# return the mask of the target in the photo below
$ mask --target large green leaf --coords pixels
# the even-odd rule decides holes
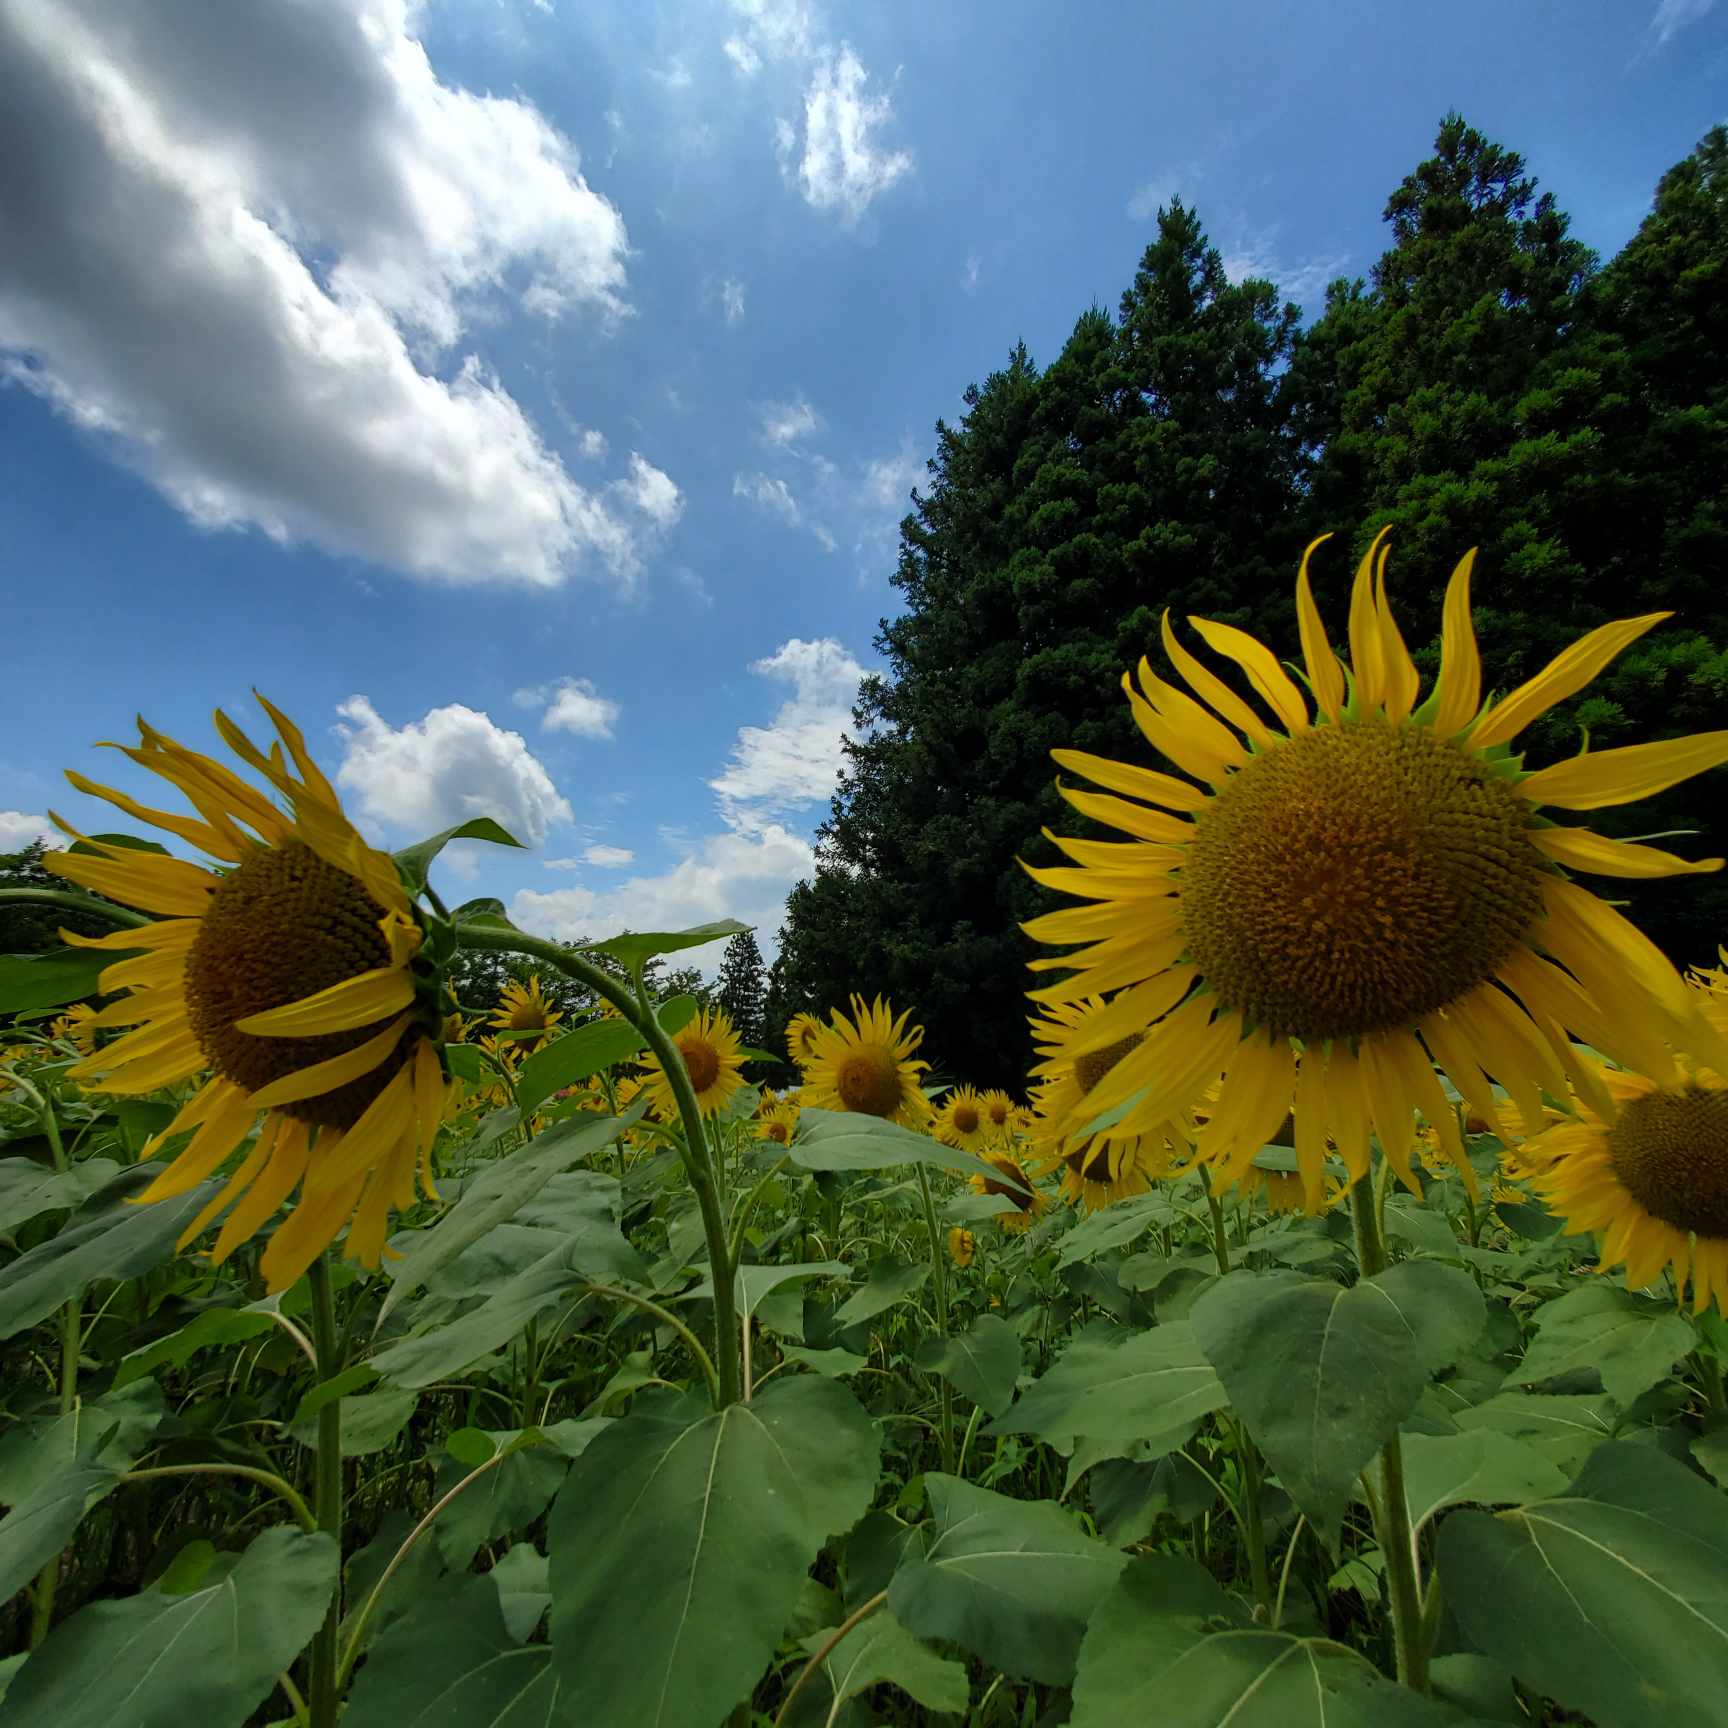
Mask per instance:
[[[143,950],[112,951],[68,947],[30,955],[12,954],[0,955],[0,1016],[69,1004],[97,994],[101,971]]]
[[[372,1646],[342,1717],[343,1728],[448,1728],[454,1724],[484,1724],[486,1728],[546,1728],[565,1717],[559,1706],[559,1684],[547,1646],[529,1646],[512,1636],[501,1611],[499,1592],[492,1578],[463,1575],[442,1579],[416,1601],[413,1611],[399,1616]]]
[[[199,1314],[181,1328],[123,1357],[116,1369],[113,1384],[117,1388],[155,1373],[162,1366],[180,1367],[201,1349],[240,1343],[273,1330],[277,1324],[270,1315],[255,1308],[236,1309],[212,1308]]]
[[[1129,1244],[1159,1224],[1170,1222],[1174,1214],[1167,1194],[1155,1191],[1114,1203],[1097,1211],[1077,1224],[1062,1237],[1058,1252],[1058,1266],[1065,1266],[1109,1249]]]
[[[116,1487],[121,1472],[109,1465],[93,1460],[66,1466],[38,1485],[35,1491],[0,1520],[0,1600],[9,1599],[67,1546],[84,1512]]]
[[[1047,1440],[1067,1442],[1078,1436],[1102,1439],[1140,1440],[1152,1437],[1179,1446],[1193,1422],[1226,1402],[1225,1389],[1188,1323],[1175,1322],[1108,1339],[1078,1338],[1013,1407],[985,1430],[990,1434],[1030,1433]]]
[[[1467,1720],[1449,1708],[1384,1678],[1360,1653],[1327,1639],[1301,1637],[1254,1624],[1206,1571],[1187,1558],[1161,1555],[1131,1560],[1093,1616],[1080,1651],[1070,1728],[1117,1728],[1130,1723],[1156,1723],[1161,1728],[1441,1728]]]
[[[867,1280],[834,1314],[834,1323],[837,1328],[844,1328],[870,1320],[921,1288],[931,1275],[931,1265],[927,1258],[908,1262],[884,1260],[872,1267]]]
[[[915,1357],[918,1368],[945,1376],[959,1392],[993,1416],[1000,1416],[1011,1403],[1021,1365],[1021,1346],[1018,1334],[998,1315],[981,1315],[966,1332],[925,1339]]]
[[[758,1680],[793,1613],[801,1581],[825,1539],[847,1529],[867,1510],[876,1483],[879,1437],[874,1424],[843,1386],[802,1374],[770,1383],[754,1400],[715,1412],[694,1395],[659,1390],[642,1395],[629,1414],[595,1438],[574,1465],[550,1515],[551,1635],[570,1720],[645,1728],[709,1728],[721,1721]]]
[[[257,1535],[238,1561],[206,1586],[177,1595],[154,1588],[128,1598],[90,1603],[55,1628],[19,1671],[7,1695],[7,1720],[74,1728],[241,1728],[311,1638],[323,1617],[337,1577],[338,1547],[329,1535],[280,1526]]]
[[[572,1260],[598,1281],[647,1283],[652,1275],[648,1263],[624,1236],[620,1227],[623,1210],[622,1190],[616,1176],[579,1168],[556,1175],[516,1214],[515,1225],[546,1232],[549,1244],[559,1238],[569,1243]]]
[[[1191,1312],[1194,1331],[1235,1406],[1294,1501],[1327,1538],[1335,1531],[1362,1469],[1416,1406],[1432,1373],[1456,1358],[1483,1328],[1484,1302],[1471,1276],[1459,1268],[1426,1261],[1406,1261],[1347,1288],[1291,1273],[1232,1273],[1206,1292]]]
[[[16,1157],[0,1160],[0,1234],[8,1234],[27,1221],[46,1212],[76,1208],[118,1175],[123,1167],[108,1158],[89,1158],[60,1171],[29,1158]]]
[[[417,896],[425,885],[433,862],[446,845],[456,840],[478,840],[518,849],[522,845],[496,821],[487,817],[479,816],[396,852],[393,856],[399,875],[411,896]]]
[[[1448,1603],[1473,1642],[1536,1690],[1588,1715],[1602,1728],[1640,1728],[1721,1718],[1728,1663],[1728,1497],[1654,1448],[1615,1442],[1596,1450],[1567,1494],[1503,1513],[1455,1512],[1440,1525],[1437,1560]]]
[[[1617,1408],[1606,1395],[1549,1395],[1501,1393],[1474,1407],[1456,1412],[1455,1420],[1460,1431],[1492,1430],[1525,1442],[1566,1472],[1575,1473],[1596,1449],[1613,1435],[1617,1421]]]
[[[393,1282],[380,1313],[380,1325],[401,1301],[423,1285],[430,1276],[495,1227],[506,1222],[538,1195],[554,1175],[609,1145],[641,1113],[639,1109],[617,1118],[577,1115],[559,1122],[519,1151],[489,1163],[458,1200],[430,1229],[413,1232],[397,1243],[402,1259],[395,1264]]]
[[[419,1401],[418,1392],[388,1388],[343,1397],[340,1430],[341,1454],[346,1457],[366,1455],[383,1450],[393,1444],[413,1415]],[[290,1436],[304,1446],[315,1448],[319,1440],[316,1414],[300,1413],[288,1428]]]
[[[857,1171],[889,1169],[910,1164],[922,1164],[988,1178],[1005,1187],[1011,1179],[973,1154],[950,1147],[888,1121],[865,1114],[806,1108],[800,1114],[798,1131],[788,1150],[794,1164],[815,1171]]]
[[[527,1059],[517,1081],[515,1102],[524,1120],[555,1092],[623,1061],[647,1046],[646,1037],[634,1026],[622,1019],[598,1018],[550,1042]]]
[[[441,1463],[434,1489],[441,1499],[476,1468],[500,1452],[507,1454],[452,1500],[433,1528],[440,1557],[451,1570],[465,1570],[482,1542],[497,1542],[527,1527],[542,1515],[565,1479],[569,1458],[554,1445],[539,1443],[539,1430],[467,1430],[452,1435],[447,1443],[452,1454]]]
[[[1534,1447],[1495,1430],[1486,1428],[1453,1435],[1432,1436],[1408,1433],[1402,1440],[1406,1494],[1413,1529],[1418,1530],[1441,1510],[1454,1504],[1518,1505],[1562,1492],[1567,1483],[1566,1473]]]
[[[1623,1408],[1662,1379],[1695,1344],[1692,1327],[1668,1304],[1632,1294],[1595,1278],[1535,1311],[1538,1335],[1512,1379],[1526,1385],[1539,1384],[1584,1368],[1599,1373],[1605,1391]]]
[[[71,1214],[60,1231],[0,1270],[0,1339],[35,1324],[98,1279],[118,1280],[137,1276],[172,1257],[178,1236],[213,1196],[219,1185],[216,1181],[204,1182],[179,1198],[139,1206],[132,1201],[162,1172],[162,1163],[154,1162],[125,1169]]]
[[[753,1315],[772,1292],[784,1285],[813,1277],[850,1279],[854,1268],[841,1260],[779,1265],[750,1265],[737,1267],[734,1277],[735,1301],[741,1316]],[[695,1299],[713,1296],[713,1284],[711,1275],[688,1292],[688,1298]]]
[[[888,1607],[907,1628],[922,1636],[956,1642],[1008,1675],[1062,1685],[1070,1679],[1087,1621],[1114,1582],[1125,1558],[1089,1536],[1054,1502],[1013,1499],[946,1474],[930,1473],[923,1478],[933,1514],[935,1537],[924,1555],[910,1550],[890,1581]]]
[[[160,1387],[151,1381],[83,1401],[66,1413],[11,1420],[0,1440],[0,1505],[20,1506],[65,1469],[87,1464],[102,1464],[117,1472],[128,1469],[144,1449],[161,1420],[166,1403]]]
[[[676,952],[747,932],[751,927],[732,920],[723,920],[677,932],[627,933],[588,945],[588,950],[607,954],[633,970],[658,954]]]
[[[911,1634],[885,1609],[880,1609],[845,1636],[806,1684],[796,1719],[799,1723],[826,1724],[841,1703],[879,1684],[892,1684],[927,1710],[941,1714],[963,1714],[969,1699],[968,1675],[964,1664],[941,1657]],[[835,1630],[829,1626],[802,1638],[802,1647],[811,1657],[823,1648]]]

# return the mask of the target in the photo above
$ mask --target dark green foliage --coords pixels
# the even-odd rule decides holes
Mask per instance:
[[[981,1084],[1018,1085],[1028,1060],[1024,920],[1054,904],[1015,865],[1053,861],[1040,829],[1087,833],[1054,792],[1053,745],[1148,760],[1118,687],[1143,654],[1163,671],[1158,618],[1196,613],[1240,624],[1293,655],[1292,575],[1304,540],[1334,531],[1313,572],[1337,640],[1355,558],[1382,525],[1393,524],[1392,591],[1406,635],[1427,673],[1436,669],[1440,595],[1459,555],[1479,546],[1473,597],[1488,689],[1510,690],[1589,627],[1646,610],[1678,614],[1520,740],[1533,767],[1575,751],[1716,728],[1728,723],[1728,295],[1728,131],[1718,128],[1660,183],[1651,216],[1603,270],[1519,157],[1452,116],[1385,206],[1392,244],[1366,280],[1333,283],[1320,319],[1304,332],[1267,283],[1229,283],[1192,210],[1170,205],[1114,320],[1094,307],[1042,374],[1021,345],[967,400],[959,426],[939,425],[929,480],[904,523],[896,582],[905,608],[877,637],[889,668],[861,689],[860,726],[810,880],[793,889],[771,990],[770,1038],[790,1014],[884,991],[926,1025],[928,1058]],[[1708,959],[1728,922],[1728,887],[1686,879],[1612,888],[1680,964]],[[1600,818],[1609,833],[1695,830],[1678,848],[1692,856],[1726,849],[1705,782]]]
[[[100,936],[115,928],[104,919],[87,917],[63,907],[0,902],[0,953],[38,953],[62,948],[59,931],[63,927],[85,936]],[[38,888],[64,892],[84,892],[43,867],[45,847],[37,840],[16,853],[0,853],[0,889]]]
[[[714,993],[716,1004],[727,1013],[738,1036],[746,1045],[760,1045],[764,1034],[763,1015],[766,987],[762,956],[753,932],[745,931],[732,937],[726,945]]]

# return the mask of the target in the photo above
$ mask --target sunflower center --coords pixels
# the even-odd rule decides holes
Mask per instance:
[[[236,1021],[298,1000],[390,963],[389,949],[378,927],[383,912],[356,878],[327,862],[298,840],[255,851],[211,893],[186,965],[185,990],[192,1033],[214,1071],[250,1092],[355,1048],[379,1032],[379,1025],[308,1037],[260,1037],[236,1031]],[[350,1128],[407,1060],[415,1033],[408,1027],[394,1052],[373,1071],[333,1090],[280,1107],[285,1114],[327,1128]]]
[[[836,1089],[847,1110],[886,1118],[892,1116],[902,1105],[900,1068],[891,1052],[883,1047],[866,1045],[848,1052],[838,1065]]]
[[[1085,1053],[1075,1058],[1073,1066],[1076,1079],[1084,1093],[1089,1093],[1109,1071],[1142,1041],[1143,1033],[1132,1033],[1125,1038],[1098,1050]]]
[[[790,1139],[790,1131],[786,1122],[777,1120],[766,1123],[764,1130],[766,1137],[782,1145],[788,1144]]]
[[[1027,1191],[1029,1185],[1021,1168],[1011,1160],[990,1156],[986,1161],[1009,1179],[1005,1182],[999,1182],[986,1177],[983,1181],[983,1191],[986,1195],[1010,1198],[1019,1210],[1025,1211],[1032,1205],[1032,1197]]]
[[[1691,1085],[1680,1089],[1655,1092],[1625,1104],[1608,1140],[1609,1159],[1620,1182],[1648,1214],[1678,1229],[1717,1239],[1728,1238],[1728,1091]]]
[[[1105,1182],[1110,1180],[1108,1148],[1106,1143],[1090,1139],[1066,1155],[1064,1161],[1069,1170],[1081,1179]]]
[[[714,1046],[702,1039],[694,1039],[687,1043],[680,1043],[679,1048],[694,1091],[699,1094],[713,1086],[720,1073],[720,1057]]]
[[[1195,835],[1179,877],[1183,920],[1190,956],[1221,1004],[1276,1035],[1318,1040],[1402,1029],[1485,983],[1522,942],[1541,910],[1542,860],[1527,838],[1527,808],[1510,784],[1425,727],[1373,721],[1315,728],[1253,757],[1195,817]]]
[[[962,1134],[970,1134],[978,1131],[981,1121],[977,1107],[969,1103],[960,1103],[954,1107],[951,1118],[954,1129]]]
[[[531,1002],[526,1002],[511,1010],[509,1021],[509,1029],[513,1031],[544,1031],[547,1026],[546,1011]]]
[[[992,1100],[988,1108],[988,1115],[993,1126],[1001,1127],[1006,1124],[1009,1111],[1009,1104],[1002,1100]]]

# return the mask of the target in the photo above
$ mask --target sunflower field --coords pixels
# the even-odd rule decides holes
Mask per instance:
[[[1526,762],[1519,737],[1666,615],[1593,629],[1517,689],[1483,691],[1466,556],[1445,593],[1438,675],[1425,690],[1388,600],[1384,536],[1357,569],[1340,653],[1300,571],[1292,643],[1195,618],[1121,680],[1144,749],[1134,761],[1055,749],[1063,796],[1096,838],[1058,838],[1027,1000],[1038,1058],[1021,1091],[979,1090],[925,1046],[915,1004],[857,997],[799,1014],[783,1051],[757,1051],[696,994],[656,992],[651,966],[743,930],[733,922],[566,948],[515,929],[495,899],[446,907],[427,878],[449,840],[513,841],[484,818],[389,856],[360,837],[290,719],[265,702],[267,746],[218,713],[219,757],[142,727],[128,757],[163,780],[170,811],[69,774],[132,824],[48,855],[64,886],[0,891],[104,933],[0,962],[1,1724],[226,1728],[693,1728],[943,1723],[989,1728],[1285,1728],[1722,1722],[1728,1703],[1728,969],[1682,976],[1612,903],[1613,883],[1722,867],[1592,831],[1589,818],[1728,763],[1728,731]],[[458,1013],[449,970],[480,950],[532,964],[481,1018]],[[797,1073],[782,1092],[745,1080],[764,1061]],[[545,981],[578,985],[591,1009],[565,1011]]]

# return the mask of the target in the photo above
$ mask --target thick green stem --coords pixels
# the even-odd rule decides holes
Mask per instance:
[[[318,1527],[317,1520],[300,1495],[280,1476],[256,1467],[224,1463],[195,1463],[169,1466],[158,1466],[128,1472],[120,1478],[124,1482],[157,1480],[181,1476],[214,1475],[233,1475],[258,1483],[286,1502],[304,1532],[313,1533]]]
[[[938,1338],[946,1341],[949,1329],[945,1253],[945,1248],[935,1210],[926,1167],[921,1163],[915,1166],[928,1235],[935,1301]],[[937,1374],[940,1402],[939,1445],[944,1471],[954,1475],[953,1410],[952,1388],[946,1376]]]
[[[703,1221],[713,1279],[716,1341],[715,1366],[718,1379],[717,1408],[738,1401],[740,1394],[741,1342],[734,1283],[735,1270],[719,1195],[718,1179],[705,1129],[683,1059],[647,1004],[599,967],[555,943],[514,931],[503,932],[457,925],[459,943],[466,948],[520,953],[559,970],[613,1005],[645,1037],[677,1099],[685,1140],[678,1148]]]
[[[1419,1558],[1409,1515],[1400,1437],[1395,1430],[1383,1447],[1380,1456],[1379,1493],[1373,1509],[1378,1538],[1386,1569],[1393,1622],[1397,1679],[1421,1693],[1428,1691],[1428,1633],[1423,1623]],[[1358,1263],[1362,1277],[1371,1277],[1386,1269],[1388,1262],[1376,1181],[1367,1174],[1352,1186],[1351,1203]]]
[[[338,1548],[338,1584],[312,1647],[311,1680],[308,1697],[312,1728],[335,1728],[338,1709],[338,1641],[341,1618],[340,1557],[342,1514],[341,1400],[334,1397],[319,1407],[314,1504],[318,1527],[332,1537]],[[317,1353],[320,1382],[328,1382],[340,1372],[339,1343],[332,1288],[325,1258],[321,1254],[309,1267],[314,1346]]]
[[[1220,1199],[1212,1190],[1210,1175],[1205,1178],[1206,1195],[1212,1223],[1214,1253],[1220,1275],[1228,1275],[1231,1270],[1226,1224]]]
[[[141,927],[152,922],[150,918],[130,909],[75,892],[38,888],[0,888],[0,903],[31,903],[48,905],[100,918],[120,927]]]

